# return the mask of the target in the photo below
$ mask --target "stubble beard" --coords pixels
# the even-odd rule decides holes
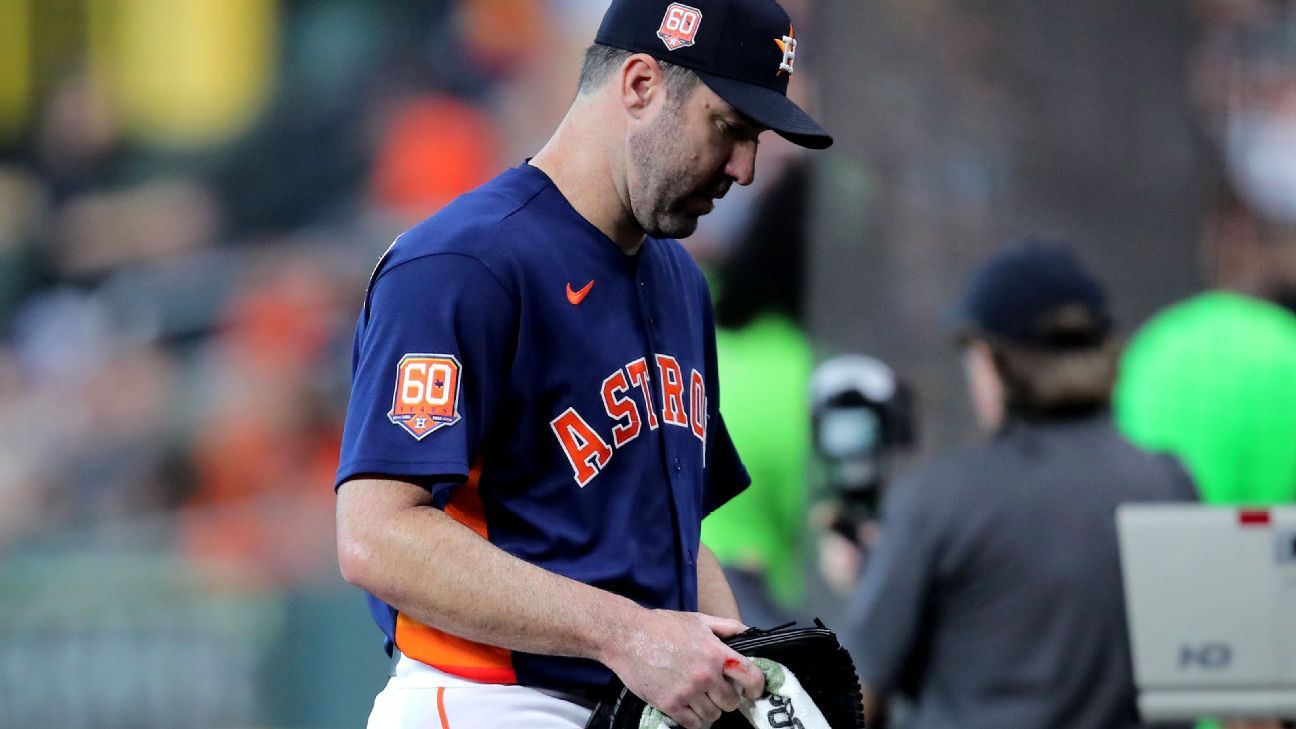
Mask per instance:
[[[630,158],[638,173],[638,185],[633,185],[629,191],[631,212],[639,226],[649,235],[656,238],[685,238],[696,231],[699,216],[681,209],[679,204],[691,193],[686,167],[680,157],[678,126],[678,114],[667,112],[659,116],[653,125],[647,129],[633,134],[630,139]]]

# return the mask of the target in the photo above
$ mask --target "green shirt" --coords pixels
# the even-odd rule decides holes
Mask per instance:
[[[1214,503],[1265,504],[1296,501],[1296,315],[1274,304],[1232,293],[1204,293],[1159,313],[1136,333],[1125,352],[1115,395],[1115,410],[1120,426],[1132,440],[1150,449],[1178,454],[1194,477],[1204,501]]]
[[[807,388],[814,357],[804,334],[791,321],[779,316],[763,316],[740,330],[717,330],[717,351],[722,410],[727,428],[752,479],[751,486],[703,521],[702,540],[724,565],[751,569],[765,573],[773,598],[785,608],[795,607],[803,598],[807,494],[807,461],[810,451],[811,429]]]

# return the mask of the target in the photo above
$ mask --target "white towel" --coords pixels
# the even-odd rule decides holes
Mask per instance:
[[[752,659],[765,675],[766,681],[765,694],[759,699],[753,700],[740,696],[739,710],[752,726],[758,729],[775,729],[791,727],[802,729],[831,729],[823,715],[792,672],[779,663],[759,657]],[[678,726],[662,712],[652,707],[646,707],[639,723],[639,729],[667,729]]]

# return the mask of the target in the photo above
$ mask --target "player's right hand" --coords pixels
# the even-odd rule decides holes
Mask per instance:
[[[758,699],[764,692],[764,675],[752,661],[729,648],[717,636],[735,635],[747,629],[738,621],[701,614],[661,610],[650,610],[637,613],[638,620],[607,651],[602,661],[622,679],[628,689],[649,704],[661,710],[685,729],[705,729],[724,712],[738,709],[739,691],[751,699]]]

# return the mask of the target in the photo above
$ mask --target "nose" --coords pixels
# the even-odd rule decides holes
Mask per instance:
[[[738,184],[744,186],[749,185],[754,181],[757,146],[756,140],[742,140],[735,142],[724,172]]]

